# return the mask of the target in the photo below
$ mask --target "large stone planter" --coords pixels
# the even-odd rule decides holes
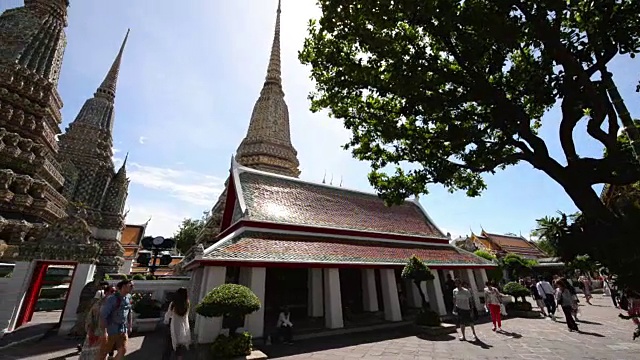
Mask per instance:
[[[434,336],[440,336],[455,333],[457,328],[455,324],[442,323],[438,326],[433,326],[415,325],[423,333],[427,335]]]
[[[257,350],[253,350],[250,355],[242,356],[233,358],[232,360],[263,360],[269,358],[261,351]]]
[[[530,318],[539,318],[542,316],[540,312],[531,310],[530,311],[522,310],[507,310],[508,317]]]
[[[133,322],[133,330],[139,333],[152,332],[156,330],[157,326],[163,319],[161,318],[148,318],[144,319],[136,318]]]

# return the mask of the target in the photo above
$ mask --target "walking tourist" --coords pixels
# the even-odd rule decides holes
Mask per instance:
[[[633,291],[630,289],[625,289],[622,294],[621,301],[622,305],[623,299],[626,304],[628,315],[627,317],[620,315],[621,318],[631,319],[634,324],[636,325],[636,329],[633,336],[633,340],[640,336],[640,293]]]
[[[533,280],[529,285],[529,290],[533,299],[535,300],[537,306],[544,317],[547,317],[547,315],[544,309],[545,309],[545,303],[543,297],[541,297],[537,289],[536,284]]]
[[[95,360],[99,355],[106,333],[104,333],[104,328],[100,326],[100,310],[108,296],[109,296],[115,292],[114,288],[107,285],[100,293],[101,298],[94,302],[86,317],[85,324],[86,336],[84,342],[81,347],[81,352],[79,358],[81,360]]]
[[[558,287],[556,293],[556,299],[563,312],[565,316],[566,323],[570,331],[579,331],[578,327],[576,323],[572,314],[573,306],[573,297],[571,293],[567,287],[566,282],[561,279],[559,279],[556,283]]]
[[[496,331],[496,325],[498,331],[502,331],[501,324],[501,313],[502,295],[496,287],[493,281],[487,281],[484,290],[485,302],[489,310],[491,316],[493,327],[492,331]]]
[[[175,354],[176,359],[181,360],[191,344],[191,336],[188,316],[190,305],[187,289],[181,286],[176,292],[173,301],[171,302],[165,315],[164,322],[169,328],[169,336],[167,340],[167,348],[164,353],[163,358],[169,360],[171,353]]]
[[[615,308],[619,308],[618,299],[619,294],[618,291],[615,281],[612,276],[605,276],[604,279],[605,286],[609,287],[610,296],[613,304]]]
[[[591,291],[591,287],[592,283],[589,277],[584,274],[580,276],[578,280],[582,283],[583,287],[583,292],[585,299],[585,300],[589,305],[593,305],[590,301],[592,298]]]
[[[452,313],[453,309],[453,301],[452,297],[453,291],[456,288],[455,283],[452,277],[451,273],[447,273],[446,278],[444,285],[445,290],[444,295],[445,305],[447,313]]]
[[[461,333],[459,340],[464,341],[466,340],[465,329],[467,325],[471,328],[473,336],[472,341],[476,341],[477,338],[472,317],[472,302],[474,302],[472,293],[466,288],[462,286],[462,282],[459,280],[455,280],[456,287],[453,291],[453,304],[454,308],[453,311],[454,315],[457,315]]]
[[[572,309],[571,313],[577,323],[578,319],[579,301],[575,287],[565,278],[560,278],[556,281],[561,282],[562,282],[565,287],[570,292],[572,301]]]
[[[130,280],[122,280],[116,285],[117,290],[113,295],[108,297],[101,309],[101,325],[108,336],[101,349],[99,359],[103,360],[114,347],[117,351],[116,360],[123,360],[126,352],[126,346],[128,338],[132,328],[131,293],[134,283]]]
[[[555,291],[552,285],[548,281],[541,277],[540,278],[536,285],[536,288],[539,295],[543,300],[546,306],[547,310],[547,314],[551,319],[555,320],[556,305],[555,296],[554,298]]]
[[[289,345],[293,344],[292,337],[292,329],[293,325],[290,319],[290,311],[288,306],[284,306],[282,312],[280,312],[277,323],[277,327],[280,334],[283,338],[284,343]]]

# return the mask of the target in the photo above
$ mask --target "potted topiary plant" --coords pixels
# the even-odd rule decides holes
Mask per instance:
[[[434,280],[434,276],[426,264],[416,256],[414,254],[408,261],[402,272],[401,277],[412,281],[417,288],[421,299],[421,309],[416,318],[415,322],[416,326],[420,327],[423,331],[430,335],[437,335],[448,334],[456,331],[456,326],[449,324],[442,324],[439,314],[431,309],[426,301],[426,297],[421,286],[422,282]]]
[[[231,319],[229,327],[229,337],[221,334],[217,337],[212,345],[211,350],[214,357],[224,358],[237,356],[250,355],[252,351],[252,336],[247,332],[236,334],[238,327],[240,327],[245,316],[254,312],[260,309],[261,305],[259,298],[248,288],[244,286],[236,284],[223,284],[210,291],[196,307],[196,313],[205,317],[226,317]]]
[[[153,298],[151,294],[144,294],[136,293],[132,295],[132,309],[135,314],[134,321],[134,329],[138,332],[147,332],[154,331],[158,323],[162,320],[161,313],[161,303]]]
[[[532,305],[528,302],[518,302],[518,298],[523,298],[530,295],[530,291],[524,286],[517,282],[508,282],[503,288],[503,293],[512,296],[516,301],[508,303],[505,306],[508,314],[512,316],[531,318],[539,317],[540,313],[536,311],[532,311]]]

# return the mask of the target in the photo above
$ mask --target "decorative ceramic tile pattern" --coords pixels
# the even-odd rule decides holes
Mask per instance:
[[[234,239],[228,240],[205,258],[224,260],[243,260],[247,259],[264,261],[311,262],[347,263],[394,264],[403,265],[414,254],[430,265],[445,264],[491,264],[487,261],[468,253],[460,252],[452,246],[437,246],[396,244],[371,241],[349,241],[325,238],[292,236],[274,234],[247,232]]]
[[[248,213],[248,218],[252,220],[260,220],[294,224],[379,232],[437,237],[444,237],[427,218],[415,203],[408,201],[402,205],[389,207],[375,194],[367,194],[348,190],[341,188],[303,182],[294,179],[272,176],[262,173],[246,171],[240,174],[240,181]]]

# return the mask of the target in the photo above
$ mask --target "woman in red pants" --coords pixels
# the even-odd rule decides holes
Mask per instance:
[[[502,295],[496,287],[492,281],[487,281],[484,290],[485,303],[490,313],[493,325],[493,331],[496,331],[496,325],[498,330],[498,331],[502,331],[501,326],[501,313]]]

